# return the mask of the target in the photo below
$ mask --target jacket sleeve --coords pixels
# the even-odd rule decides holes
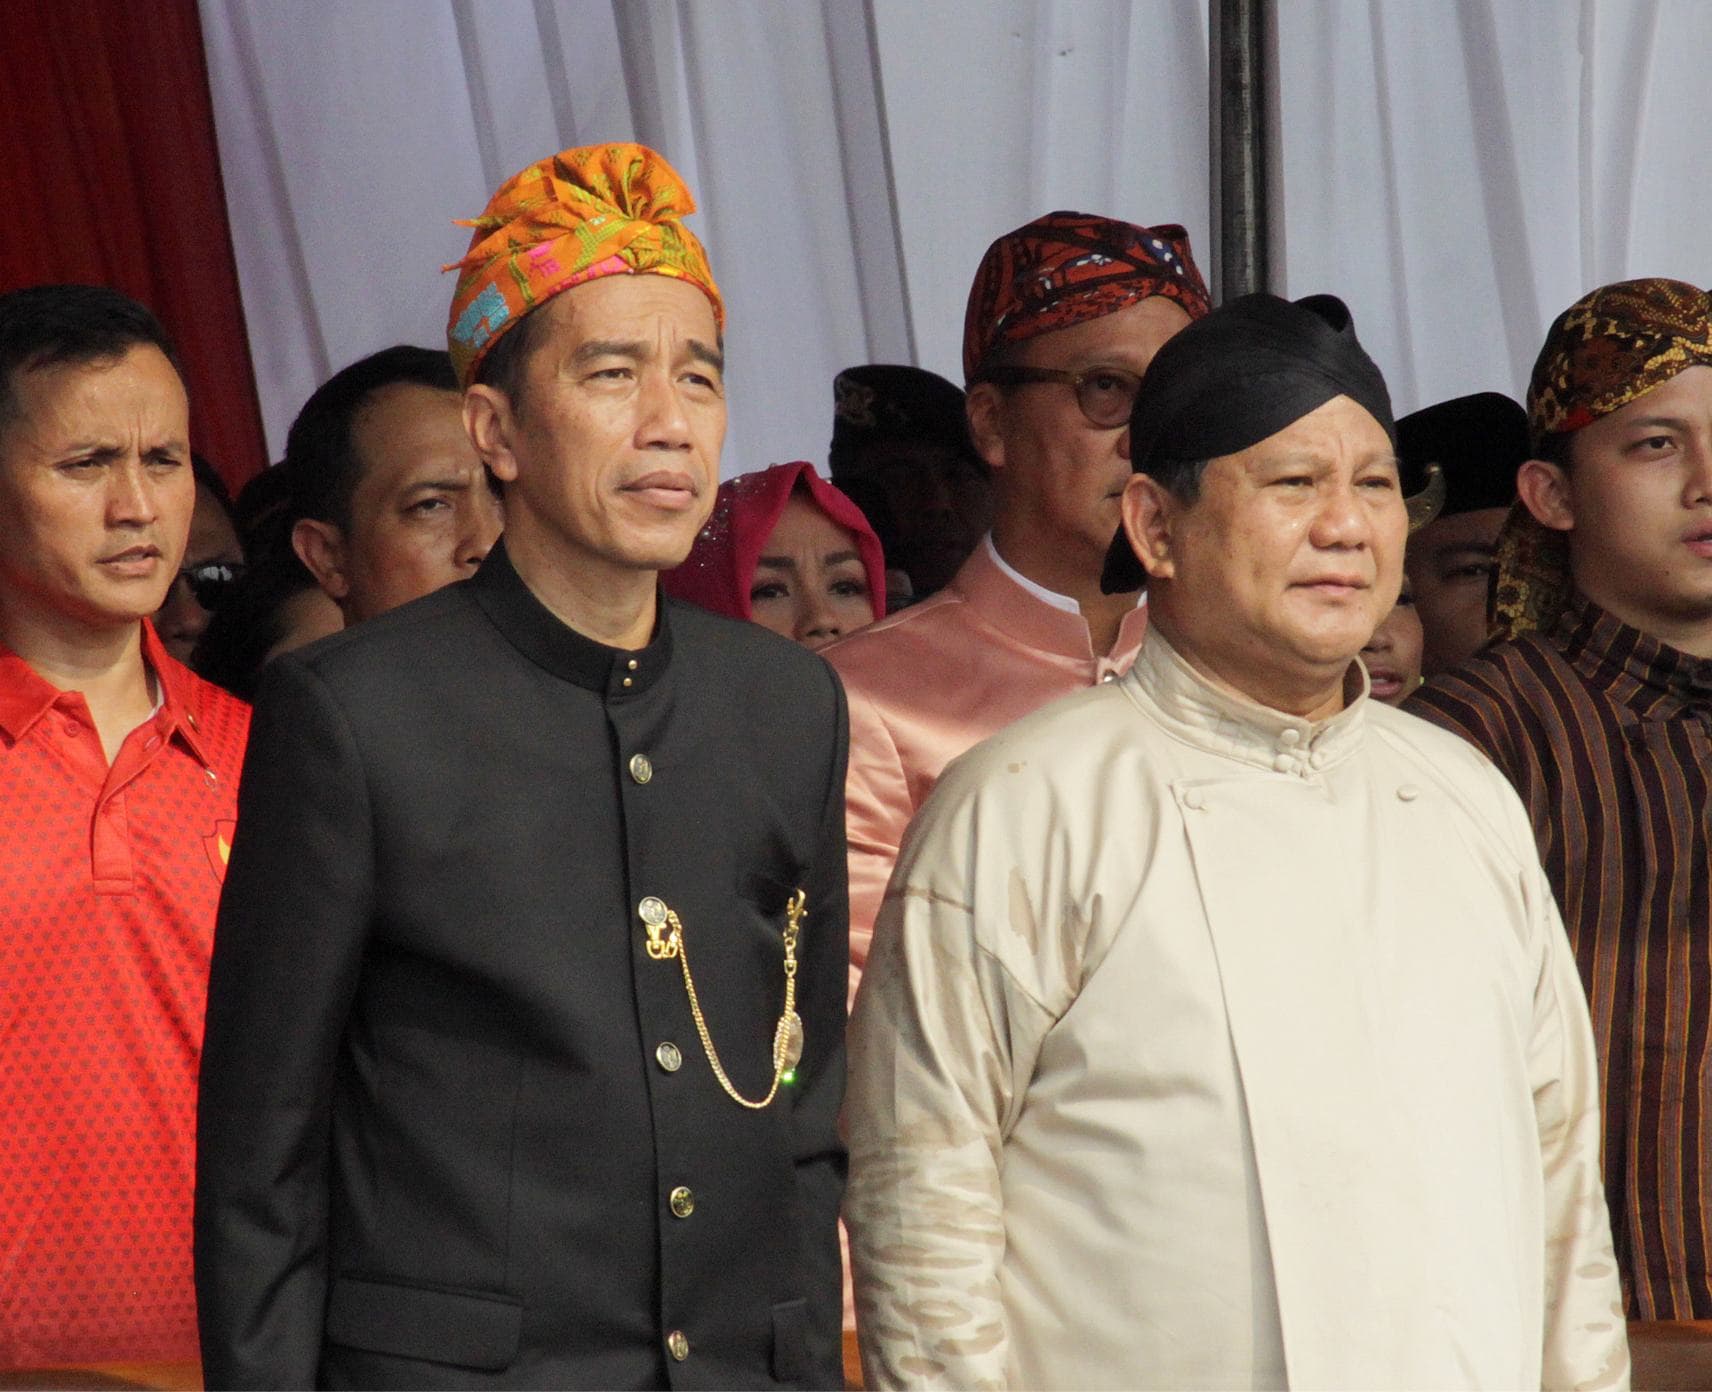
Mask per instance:
[[[984,901],[974,868],[974,819],[961,808],[947,809],[943,783],[914,826],[881,913],[851,1028],[851,1075],[845,1122],[851,1153],[851,1183],[846,1205],[864,1373],[869,1387],[1003,1388],[1009,1375],[1009,1339],[999,1281],[1005,1238],[999,1158],[1054,1017],[1032,984],[1021,980],[982,944],[980,925],[1004,914],[1003,905]]]
[[[808,915],[804,922],[798,982],[798,1012],[804,1024],[804,1052],[793,1097],[794,1156],[803,1227],[803,1255],[811,1328],[812,1386],[842,1386],[842,1266],[838,1227],[847,1170],[846,1155],[838,1124],[846,1077],[845,1027],[849,921],[844,806],[848,729],[843,689],[828,668],[823,668],[830,687],[828,738],[830,756],[814,860],[805,887]]]
[[[1601,1128],[1598,1066],[1586,1002],[1574,960],[1546,875],[1535,863],[1530,891],[1540,960],[1529,1061],[1541,1156],[1546,1246],[1542,1386],[1547,1389],[1627,1389],[1630,1369],[1623,1301],[1600,1168]],[[1531,853],[1531,839],[1520,805],[1515,805],[1516,843]]]
[[[859,688],[849,696],[849,759],[846,792],[850,913],[850,967],[849,1000],[852,1005],[867,960],[876,917],[904,835],[915,809],[903,765],[894,739],[873,699]]]
[[[373,844],[367,792],[352,731],[323,684],[309,668],[288,654],[271,665],[260,696],[240,790],[238,823],[218,918],[210,980],[198,1110],[195,1216],[195,1272],[206,1385],[224,1388],[315,1386],[328,1283],[329,1131],[334,1070],[368,932],[373,894]]]

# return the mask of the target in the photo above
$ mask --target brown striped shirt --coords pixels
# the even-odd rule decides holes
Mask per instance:
[[[1497,645],[1419,690],[1408,709],[1476,743],[1505,771],[1524,801],[1586,985],[1602,1069],[1607,1197],[1632,1318],[1712,1319],[1712,972],[1712,663],[1665,646],[1578,596],[1552,631]]]

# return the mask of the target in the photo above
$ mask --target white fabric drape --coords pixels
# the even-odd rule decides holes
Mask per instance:
[[[463,253],[468,234],[451,220],[479,213],[492,189],[517,169],[564,146],[635,138],[662,150],[684,175],[702,204],[692,223],[706,242],[730,309],[728,475],[803,456],[824,465],[836,371],[866,361],[916,362],[960,381],[961,316],[973,269],[991,238],[1054,206],[1188,224],[1206,250],[1206,0],[917,3],[913,0],[319,0],[201,0],[223,168],[270,449],[279,457],[290,420],[311,389],[339,366],[394,341],[440,344],[453,281],[437,268]]]
[[[1279,81],[1274,264],[1282,269],[1280,293],[1338,292],[1351,304],[1361,338],[1386,372],[1398,413],[1479,389],[1522,394],[1547,325],[1586,290],[1618,279],[1664,275],[1704,285],[1712,278],[1712,199],[1703,134],[1712,124],[1712,5],[1696,0],[1281,0],[1277,12]]]
[[[794,457],[825,461],[834,373],[859,361],[914,362],[960,381],[961,317],[973,269],[991,238],[1055,206],[1186,225],[1210,265],[1206,0],[316,0],[201,0],[227,197],[270,447],[277,458],[296,407],[331,370],[389,342],[441,343],[452,278],[438,272],[468,241],[451,220],[476,214],[499,181],[563,146],[629,137],[656,146],[681,169],[703,204],[695,218],[730,304],[728,475]],[[1666,274],[1706,283],[1712,202],[1699,136],[1712,119],[1712,4],[1702,0],[1280,0],[1277,27],[1274,289],[1344,295],[1402,410],[1486,387],[1519,393],[1548,320],[1590,286],[1631,275]]]

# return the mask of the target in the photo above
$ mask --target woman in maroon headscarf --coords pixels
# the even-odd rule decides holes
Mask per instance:
[[[750,620],[810,648],[818,648],[881,617],[885,611],[885,571],[880,541],[856,505],[803,460],[736,477],[720,486],[713,512],[683,565],[661,576],[666,593],[729,617]]]

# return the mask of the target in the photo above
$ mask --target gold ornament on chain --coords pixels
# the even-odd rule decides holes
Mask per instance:
[[[805,1045],[803,1024],[795,1008],[797,963],[796,949],[802,921],[806,916],[806,893],[798,887],[786,906],[787,923],[783,933],[785,996],[783,1009],[774,1031],[772,1052],[774,1073],[769,1091],[758,1101],[743,1097],[731,1083],[714,1045],[702,1011],[688,960],[683,926],[677,914],[660,899],[650,896],[638,907],[648,938],[645,950],[654,961],[679,960],[695,1027],[713,1072],[724,1091],[742,1107],[760,1111],[772,1102],[782,1082],[789,1082]]]

